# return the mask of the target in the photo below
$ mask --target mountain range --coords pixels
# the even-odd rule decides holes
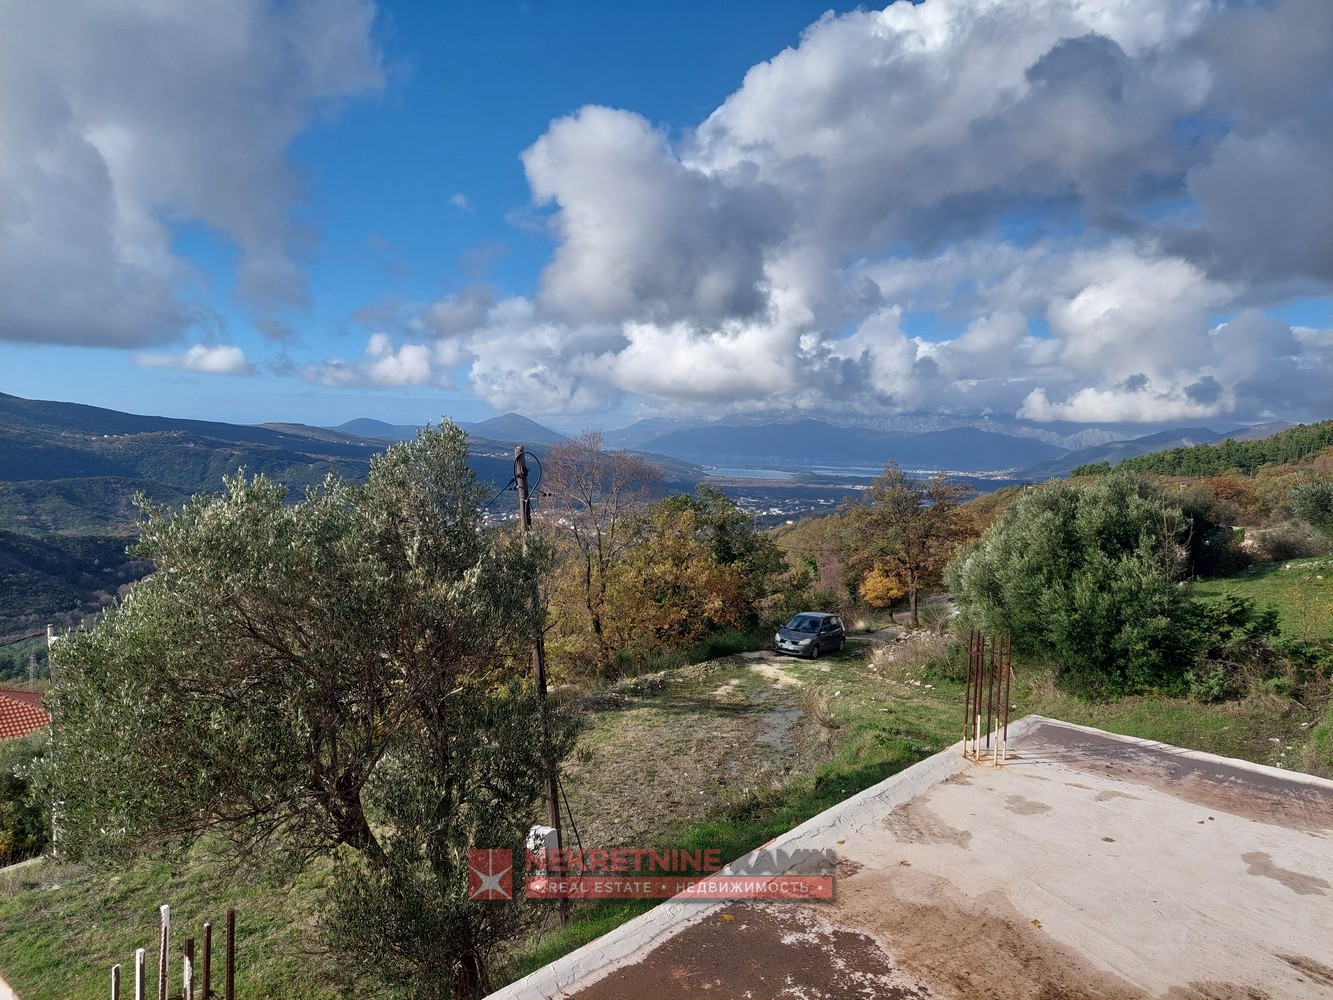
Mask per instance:
[[[653,455],[661,463],[669,459],[711,467],[764,467],[864,474],[892,460],[911,470],[969,473],[1031,481],[1063,476],[1079,465],[1106,461],[1114,464],[1123,459],[1156,451],[1220,441],[1228,437],[1243,440],[1268,436],[1292,425],[1275,423],[1218,431],[1203,427],[1177,428],[1137,436],[1126,424],[1103,427],[1057,425],[1047,428],[1000,420],[963,420],[931,415],[909,415],[849,426],[808,418],[770,422],[649,418],[623,428],[602,432],[604,445]],[[550,447],[568,436],[514,412],[485,421],[461,425],[479,445],[523,443]],[[410,438],[417,428],[358,418],[341,425],[336,430],[385,441]]]
[[[134,499],[140,494],[161,505],[178,505],[197,492],[219,490],[223,477],[243,468],[285,483],[296,494],[334,472],[354,480],[365,477],[372,457],[390,442],[412,437],[418,428],[361,418],[332,429],[285,423],[242,425],[137,415],[79,404],[31,400],[0,393],[0,638],[50,622],[68,625],[107,601],[119,586],[147,570],[124,552],[140,518]],[[602,434],[607,447],[635,449],[663,469],[666,492],[686,492],[707,475],[707,468],[728,468],[735,480],[743,467],[776,468],[803,473],[794,484],[768,481],[766,492],[744,485],[737,496],[769,497],[786,489],[792,497],[821,482],[819,498],[803,509],[830,509],[855,477],[863,482],[890,460],[909,470],[951,470],[983,484],[988,480],[1040,480],[1066,474],[1073,466],[1232,437],[1266,436],[1285,425],[1268,425],[1226,433],[1204,428],[1169,430],[1135,438],[1123,428],[1035,427],[997,421],[961,421],[927,415],[910,415],[869,425],[843,426],[811,418],[778,422],[651,419]],[[481,482],[497,489],[491,515],[515,507],[505,488],[512,476],[514,445],[522,443],[538,461],[567,435],[513,413],[462,426],[470,435],[470,461]]]

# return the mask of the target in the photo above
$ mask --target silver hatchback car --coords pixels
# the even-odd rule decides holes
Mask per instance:
[[[820,612],[803,612],[796,615],[779,630],[775,637],[775,651],[785,653],[816,659],[822,652],[843,650],[846,640],[846,633],[840,618],[835,614]]]

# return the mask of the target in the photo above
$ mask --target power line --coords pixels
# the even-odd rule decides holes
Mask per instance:
[[[515,477],[511,477],[508,483],[491,498],[491,500],[481,507],[481,511],[485,511],[504,493],[516,487],[517,481]]]
[[[43,632],[2,640],[0,640],[0,647],[11,645],[30,640],[47,637],[47,633]]]

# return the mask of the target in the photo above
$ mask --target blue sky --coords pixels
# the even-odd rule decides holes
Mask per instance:
[[[1213,424],[1333,417],[1333,6],[1317,0],[1217,3],[1194,0],[927,0],[877,11],[799,2],[669,4],[321,2],[88,3],[0,6],[0,391],[139,412],[240,422],[477,419],[514,409],[558,427],[617,426],[645,416],[798,416],[877,422],[919,412],[1065,423]]]

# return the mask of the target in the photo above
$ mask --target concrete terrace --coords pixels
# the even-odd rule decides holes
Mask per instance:
[[[1011,760],[1004,767],[970,764],[953,747],[873,787],[778,838],[774,846],[834,850],[839,857],[836,899],[830,903],[669,902],[492,996],[497,1000],[711,997],[782,998],[882,997],[907,998],[1247,1000],[1333,998],[1333,781],[1111,734],[1033,716],[1010,726]]]

